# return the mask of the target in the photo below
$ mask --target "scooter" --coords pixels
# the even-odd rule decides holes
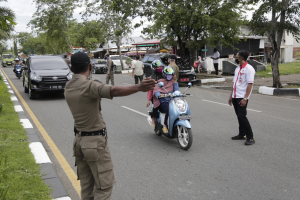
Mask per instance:
[[[163,126],[161,122],[160,112],[157,119],[155,119],[155,126],[154,133],[159,136],[163,135],[168,138],[171,139],[177,138],[178,143],[183,150],[188,150],[191,146],[193,141],[193,137],[192,133],[190,119],[191,121],[190,109],[187,102],[184,98],[190,95],[185,93],[185,90],[191,87],[193,85],[189,82],[187,87],[182,94],[180,91],[176,91],[172,94],[167,92],[164,97],[160,97],[163,98],[170,97],[173,99],[169,103],[169,133],[165,134],[162,130]],[[153,112],[153,104],[149,113],[150,116],[146,119],[151,127],[152,121],[151,116]],[[159,87],[164,89],[167,91],[164,87],[164,83],[160,82],[158,84]]]
[[[15,65],[15,70],[14,70],[16,77],[18,77],[19,80],[22,76],[22,70],[21,65]]]

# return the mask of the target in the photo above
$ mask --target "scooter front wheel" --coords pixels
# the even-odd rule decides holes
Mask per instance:
[[[193,137],[191,128],[187,128],[183,126],[179,125],[177,126],[178,134],[177,139],[181,149],[186,150],[188,150],[191,146],[193,141]]]

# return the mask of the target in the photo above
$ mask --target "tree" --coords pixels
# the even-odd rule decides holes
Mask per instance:
[[[84,17],[88,17],[92,14],[99,16],[101,21],[102,21],[103,30],[105,30],[105,38],[106,42],[110,41],[115,42],[119,53],[122,69],[124,69],[124,66],[121,53],[121,45],[122,39],[128,37],[132,30],[132,25],[131,20],[121,13],[116,13],[118,12],[113,11],[111,5],[114,3],[110,0],[84,0],[85,4],[87,7],[86,11],[83,15]]]
[[[124,13],[124,15],[134,16],[138,15],[147,17],[147,20],[153,22],[153,25],[144,28],[143,34],[147,34],[152,38],[164,38],[160,41],[165,45],[176,46],[178,45],[180,49],[180,56],[184,58],[186,57],[185,49],[188,48],[191,60],[193,59],[195,50],[203,48],[205,45],[216,46],[221,44],[224,46],[232,46],[232,44],[239,41],[238,35],[240,31],[240,26],[244,20],[241,16],[241,4],[236,1],[230,1],[208,0],[201,1],[187,0],[163,0],[165,1],[155,0],[148,1],[140,0],[136,0],[140,3],[135,3],[138,7],[130,9],[126,1],[114,0],[114,9],[118,12]],[[143,24],[142,22],[135,26],[139,26]]]
[[[72,50],[72,45],[68,33],[69,29],[68,22],[72,19],[72,14],[77,6],[77,0],[34,0],[35,4],[36,2],[37,9],[33,16],[33,19],[27,24],[36,28],[38,33],[46,33],[46,43],[48,46],[52,46],[53,51],[56,53],[60,53]]]
[[[14,27],[17,23],[13,20],[15,19],[15,15],[13,11],[10,9],[6,7],[0,6],[0,40],[7,39],[9,39],[13,30],[14,30]],[[0,2],[7,1],[5,0],[0,0]]]
[[[18,54],[17,43],[15,39],[14,42],[14,56],[16,56],[17,58]]]
[[[298,0],[261,0],[250,0],[249,3],[252,4],[261,4],[255,11],[250,22],[250,29],[254,34],[261,35],[266,35],[271,43],[272,47],[271,55],[270,56],[271,60],[271,64],[273,76],[273,87],[277,88],[281,88],[282,86],[280,79],[280,75],[278,66],[280,55],[280,48],[284,30],[292,34],[299,40],[298,36],[300,31],[299,27],[300,25],[300,4]],[[271,13],[271,21],[268,20],[267,14]]]

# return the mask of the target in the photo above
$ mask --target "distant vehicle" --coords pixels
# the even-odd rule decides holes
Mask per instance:
[[[117,68],[119,67],[120,69],[121,64],[120,60],[120,56],[118,55],[110,55],[110,57],[112,60],[114,64],[114,66],[115,64]],[[130,67],[125,63],[126,58],[129,58],[126,56],[122,56],[122,58],[125,70],[126,69]]]
[[[8,66],[12,66],[14,61],[14,56],[13,54],[9,52],[6,52],[2,54],[2,66],[4,67]]]
[[[29,99],[34,99],[37,93],[48,92],[56,92],[63,93],[66,84],[72,77],[72,73],[69,68],[65,61],[61,57],[55,56],[32,56],[27,59],[24,67],[22,67],[23,71],[23,82],[24,92],[29,94]]]
[[[190,66],[188,62],[187,62],[181,58],[175,55],[177,57],[175,60],[176,64],[179,68],[179,73],[178,82],[181,83],[185,83],[192,82],[196,81],[196,74],[193,67]],[[174,54],[169,54],[165,53],[161,54],[160,53],[157,53],[153,54],[146,54],[143,59],[142,61],[144,65],[145,68],[143,69],[150,68],[151,68],[151,65],[154,60],[159,60],[166,66],[168,66],[168,59],[171,55],[174,56]]]
[[[93,65],[92,73],[95,74],[99,74],[97,73],[103,74],[107,73],[107,61],[102,59],[94,59],[93,61],[92,59]]]

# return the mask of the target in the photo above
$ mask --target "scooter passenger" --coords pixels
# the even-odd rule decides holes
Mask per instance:
[[[14,67],[13,71],[16,72],[15,69],[16,69],[16,65],[22,65],[22,61],[18,58],[16,58],[14,63],[13,66]]]
[[[157,81],[162,78],[163,78],[163,76],[162,74],[164,66],[161,61],[157,60],[154,60],[151,65],[152,69],[152,73],[151,78]],[[149,90],[151,91],[148,91],[147,99],[148,101],[146,105],[147,108],[151,103],[152,102],[153,104],[153,90]],[[151,115],[152,121],[151,127],[155,128],[155,116],[158,114],[154,114],[158,112],[158,107],[156,108],[154,108]]]
[[[179,91],[179,87],[177,82],[177,78],[175,74],[175,72],[173,68],[168,66],[169,67],[164,68],[163,73],[164,78],[157,81],[159,82],[163,82],[164,84],[164,88],[160,88],[157,83],[155,88],[153,93],[154,95],[153,100],[154,108],[158,108],[162,113],[165,113],[165,116],[163,128],[163,132],[167,134],[168,132],[168,127],[169,107],[169,103],[172,99],[170,97],[164,98],[160,98],[158,97],[163,97],[168,93],[172,93],[176,91]]]

